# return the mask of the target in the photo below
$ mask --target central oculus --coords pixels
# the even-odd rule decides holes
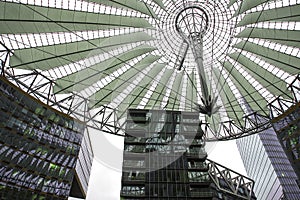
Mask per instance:
[[[191,37],[195,37],[203,36],[206,31],[208,27],[208,16],[206,12],[201,8],[196,6],[189,6],[184,9],[180,12],[178,14],[175,20],[176,29],[182,37],[186,40]]]

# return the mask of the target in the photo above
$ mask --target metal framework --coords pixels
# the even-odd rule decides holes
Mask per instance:
[[[11,74],[7,74],[5,70],[2,71],[3,75],[9,78],[12,82],[16,83],[19,87],[24,89],[27,93],[32,95],[39,99],[46,99],[46,104],[59,110],[64,113],[69,114],[87,123],[89,127],[98,130],[115,135],[124,136],[124,129],[125,123],[120,124],[117,118],[116,109],[104,105],[100,110],[94,113],[87,112],[76,112],[79,107],[87,108],[89,99],[85,99],[75,103],[74,100],[76,97],[83,99],[83,97],[75,94],[70,95],[67,97],[58,101],[55,98],[51,93],[54,83],[47,77],[36,71],[26,74],[11,76]],[[238,126],[233,120],[222,122],[218,132],[216,132],[211,128],[209,123],[204,123],[201,125],[204,132],[204,137],[207,141],[222,140],[229,140],[247,136],[260,132],[270,127],[269,118],[256,112],[254,112],[244,117],[244,122],[243,126]],[[32,77],[33,80],[29,87],[18,80],[24,77]],[[41,77],[49,81],[43,84],[36,84],[34,83]],[[6,50],[5,60],[2,60],[2,69],[5,69],[6,63],[9,54]],[[46,96],[38,91],[42,88],[46,88],[48,91]],[[297,91],[297,87],[292,83],[290,87],[292,92]],[[285,99],[281,99],[279,97],[275,99],[283,103],[288,101]],[[270,103],[271,112],[273,108]],[[296,97],[296,93],[292,95]],[[96,120],[96,115],[99,120]]]
[[[125,122],[120,123],[121,120],[117,119],[117,110],[118,109],[106,106],[102,106],[97,112],[91,113],[87,111],[88,104],[89,100],[82,97],[77,94],[72,94],[58,101],[56,99],[51,93],[54,84],[55,83],[42,74],[36,71],[27,74],[17,75],[13,76],[5,71],[6,62],[9,55],[9,51],[6,51],[5,60],[1,60],[3,72],[3,76],[7,77],[10,81],[18,85],[18,87],[23,88],[29,94],[38,99],[45,99],[47,105],[57,109],[60,111],[73,116],[82,121],[87,123],[88,127],[108,133],[121,136],[125,136],[124,130]],[[220,123],[220,128],[218,132],[212,129],[209,123],[205,123],[201,124],[202,130],[204,130],[204,139],[208,141],[223,140],[228,140],[235,139],[258,133],[270,127],[269,119],[265,116],[261,115],[256,112],[254,112],[244,117],[244,126],[238,126],[233,120]],[[32,77],[32,81],[29,87],[22,82],[20,82],[20,79],[26,77]],[[43,84],[34,83],[41,77],[49,81]],[[85,108],[87,109],[84,113],[76,111],[81,107]],[[46,88],[46,92],[47,96],[39,92],[42,88]],[[76,97],[83,100],[75,102]]]
[[[260,1],[256,0],[234,1],[219,0],[209,1],[176,1],[168,0],[142,1],[134,0],[125,5],[119,0],[113,2],[100,0],[86,1],[66,1],[61,4],[55,1],[34,1],[23,2],[1,0],[0,31],[0,40],[1,74],[29,94],[41,100],[48,105],[84,122],[90,127],[107,133],[124,136],[124,110],[135,108],[192,111],[198,110],[201,114],[202,125],[206,140],[229,140],[254,134],[270,127],[269,108],[273,113],[275,108],[270,103],[274,98],[282,104],[286,103],[290,105],[299,96],[294,96],[300,86],[287,87],[288,81],[297,76],[300,70],[298,31],[296,27],[300,1]],[[251,113],[245,108],[245,104],[252,109]],[[21,13],[14,16],[7,13]]]
[[[292,82],[289,86],[289,90],[291,93],[290,98],[287,99],[282,97],[283,96],[279,96],[272,101],[269,105],[271,118],[272,118],[272,121],[276,121],[276,117],[284,114],[287,110],[293,108],[291,107],[299,106],[300,102],[300,74],[298,74],[298,75]]]
[[[240,198],[241,199],[245,199],[249,200],[252,199],[253,192],[254,182],[253,180],[236,172],[217,163],[211,160],[207,159],[208,163],[209,169],[208,173],[212,180],[215,184],[217,188],[223,192],[228,193]]]
[[[5,67],[9,57],[10,52],[11,52],[9,48],[3,44],[0,40],[0,45],[2,48],[0,50],[0,65],[1,75],[4,76],[5,74]]]

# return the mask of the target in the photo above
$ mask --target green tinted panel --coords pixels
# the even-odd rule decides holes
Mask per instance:
[[[130,51],[126,52],[97,64],[79,71],[57,80],[54,89],[54,93],[67,93],[73,91],[80,91],[85,88],[89,86],[115,71],[116,70],[122,67],[130,60],[144,54],[156,49],[147,45],[142,45]]]
[[[126,44],[135,42],[152,40],[153,38],[147,34],[143,32],[138,32],[134,33],[114,36],[112,37],[95,39],[86,41],[87,40],[76,42],[66,43],[64,44],[52,45],[34,48],[19,49],[14,51],[14,55],[11,57],[10,62],[11,67],[19,68],[24,69],[35,69],[48,70],[60,66],[72,63],[88,57],[94,56],[119,47]]]
[[[276,51],[250,42],[243,41],[233,46],[235,47],[252,53],[257,55],[267,62],[273,65],[290,74],[294,75],[299,73],[300,69],[300,59],[296,57]]]
[[[173,70],[169,69],[166,69],[161,79],[151,96],[149,101],[148,102],[146,106],[146,108],[156,109],[160,109],[160,106],[164,96],[165,96],[167,88],[168,87],[169,87],[168,83],[172,74]]]
[[[223,66],[227,71],[229,73],[232,80],[234,84],[238,89],[252,109],[253,111],[257,111],[262,114],[267,115],[267,102],[264,98],[248,81],[231,63],[227,62],[225,62]]]
[[[236,15],[244,12],[259,5],[260,5],[269,1],[274,1],[272,0],[244,0],[240,2],[240,7],[238,8],[236,13],[234,14]]]
[[[100,3],[98,4],[103,4],[109,6],[111,6],[117,8],[127,8],[143,13],[147,15],[156,17],[155,13],[154,12],[150,6],[145,3],[138,0],[101,0],[87,0],[85,1]]]
[[[299,5],[295,5],[287,7],[277,8],[269,10],[266,10],[262,12],[260,11],[252,13],[250,13],[244,16],[244,18],[239,22],[237,26],[244,26],[250,24],[261,22],[270,21],[299,21],[300,19],[300,3]]]
[[[243,68],[245,70],[256,80],[269,91],[275,96],[284,95],[284,97],[289,97],[286,94],[288,91],[286,82],[276,76],[251,60],[245,56],[238,53],[234,53],[229,55],[232,59],[236,60]]]
[[[65,32],[80,31],[95,30],[108,29],[123,26],[127,27],[146,28],[151,28],[151,25],[145,20],[141,18],[136,18],[123,16],[109,15],[93,13],[55,8],[50,8],[16,3],[0,2],[0,20],[2,21],[0,24],[0,33],[5,34],[14,33],[12,34],[23,33],[35,33],[58,32]]]
[[[188,110],[192,110],[192,109],[195,105],[195,103],[197,103],[197,87],[195,74],[194,70],[192,73],[188,74],[187,85],[187,93],[186,97],[185,106],[187,109]]]
[[[132,84],[137,77],[141,71],[148,67],[160,58],[159,56],[148,55],[148,56],[121,75],[116,79],[111,82],[103,88],[98,91],[93,97],[95,97],[95,101],[98,102],[102,105],[106,103],[108,103],[119,94],[123,92],[130,84]],[[149,73],[148,75],[152,77],[153,75],[153,80],[157,74],[162,70],[165,65],[160,64],[156,64]]]
[[[241,126],[243,123],[243,122],[242,118],[244,113],[242,108],[233,92],[228,84],[228,83],[220,73],[220,72],[217,68],[213,68],[213,77],[215,81],[217,84],[218,91],[221,98],[224,106],[227,113],[228,117],[239,123]]]
[[[181,92],[182,92],[183,82],[183,72],[180,72],[179,74],[178,72],[175,78],[174,82],[172,86],[172,88],[169,99],[167,100],[169,101],[167,107],[167,109],[175,110],[179,110],[180,103],[182,95]]]
[[[278,43],[289,46],[300,48],[299,35],[300,37],[300,31],[296,30],[281,30],[277,29],[257,28],[247,28],[240,32],[237,36],[237,37],[244,38],[259,38],[269,40],[273,42]]]

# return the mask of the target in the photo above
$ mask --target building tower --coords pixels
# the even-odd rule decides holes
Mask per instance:
[[[279,97],[277,97],[274,101],[270,103],[270,108],[273,127],[280,142],[289,160],[297,175],[298,179],[297,181],[300,188],[300,95],[299,89],[300,83],[300,75],[298,75],[290,85],[289,89],[291,90],[292,101]]]
[[[207,156],[204,150],[201,132],[199,126],[198,113],[151,110],[129,110],[126,128],[126,133],[124,151],[122,181],[121,196],[125,199],[153,198],[154,199],[178,199],[176,198],[186,199],[204,197],[208,199],[212,199],[212,193],[209,187],[210,183],[207,166],[204,162]],[[190,141],[191,146],[187,146]]]
[[[1,121],[0,130],[0,198],[4,200],[18,199],[22,200],[67,199],[70,195],[76,197],[85,199],[93,156],[88,135],[83,133],[85,125],[81,122],[55,110],[28,95],[1,76],[0,79],[0,123]]]
[[[72,184],[70,194],[69,196],[79,198],[85,199],[87,194],[89,182],[93,160],[94,155],[88,131],[88,129],[86,129],[86,131],[83,136],[77,161],[76,162],[75,171],[75,175]]]
[[[254,191],[258,199],[281,199],[285,193],[286,198],[291,199],[297,199],[299,196],[299,188],[296,182],[296,175],[288,159],[281,146],[273,129],[271,128],[266,130],[259,134],[239,139],[236,142],[247,173],[249,177],[255,181]]]
[[[204,143],[202,139],[203,133],[199,119],[199,113],[191,112],[168,111],[156,110],[139,110],[133,109],[128,111],[128,116],[126,124],[126,135],[124,143],[124,151],[122,181],[121,195],[121,199],[189,199],[221,199],[225,198],[256,199],[252,191],[253,181],[212,161],[205,163],[207,155],[204,149]]]
[[[254,188],[255,193],[258,199],[300,199],[299,178],[299,128],[299,104],[298,89],[294,87],[295,82],[299,85],[299,75],[289,87],[291,90],[291,99],[283,99],[279,97],[274,100],[270,105],[271,109],[271,116],[274,129],[270,128],[264,131],[259,134],[239,139],[236,142],[246,170],[249,177],[254,180],[256,184]]]

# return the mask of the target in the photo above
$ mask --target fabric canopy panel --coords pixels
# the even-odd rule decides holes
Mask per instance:
[[[14,3],[4,2],[0,1],[0,5],[1,21],[2,21],[1,26],[0,33],[4,34],[29,33],[37,33],[58,32],[81,31],[105,29],[108,29],[122,26],[127,27],[146,28],[151,26],[146,20],[124,16],[113,15],[109,15],[79,11],[55,8],[51,8]]]
[[[101,112],[105,118],[112,117],[101,123],[122,131],[120,119],[126,116],[126,109],[135,108],[200,112],[200,118],[203,124],[209,124],[215,135],[219,135],[223,125],[232,120],[243,131],[254,130],[255,128],[244,129],[246,122],[245,116],[256,113],[266,118],[269,117],[268,104],[276,97],[287,99],[293,98],[288,88],[291,80],[300,73],[299,34],[298,28],[300,4],[294,1],[247,0],[241,1],[234,0],[196,1],[152,0],[91,0],[79,1],[75,0],[63,1],[10,1],[0,0],[0,42],[8,54],[5,73],[7,77],[32,95],[61,111],[81,120],[85,120],[91,126],[95,126],[97,120],[94,114],[83,117],[87,111],[106,109],[110,110]]]

